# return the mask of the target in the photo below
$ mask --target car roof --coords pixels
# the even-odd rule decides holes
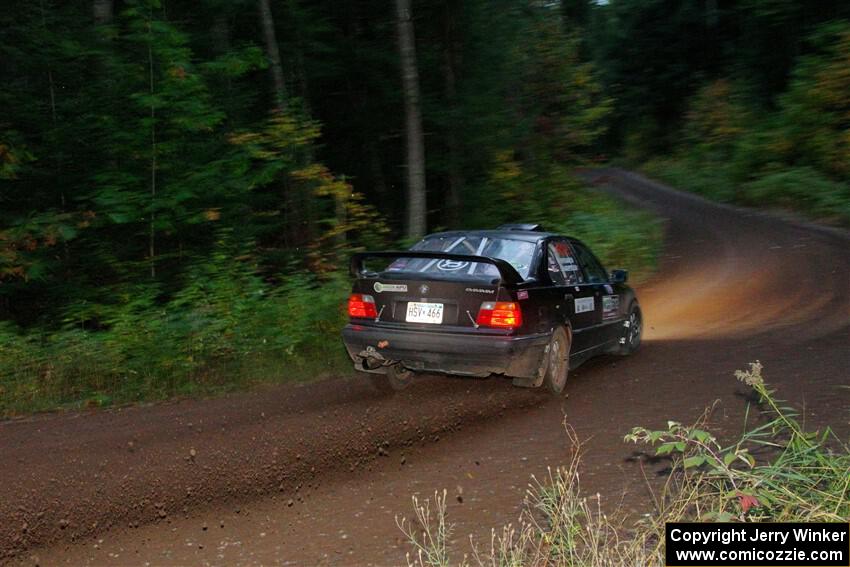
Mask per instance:
[[[461,230],[440,232],[427,235],[424,238],[437,237],[448,237],[475,236],[491,238],[501,238],[517,240],[521,240],[529,242],[535,242],[551,237],[556,237],[567,238],[571,240],[576,239],[555,233],[536,231],[510,229],[512,230],[496,229],[494,230]]]

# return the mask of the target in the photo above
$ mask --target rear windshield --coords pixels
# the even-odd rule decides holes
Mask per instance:
[[[527,278],[535,246],[533,242],[503,238],[496,238],[480,236],[435,236],[427,237],[413,246],[410,250],[443,252],[455,254],[485,256],[504,260],[513,266],[523,279]],[[389,266],[388,271],[408,272],[438,275],[451,278],[476,277],[500,277],[497,268],[491,264],[451,260],[398,258]]]

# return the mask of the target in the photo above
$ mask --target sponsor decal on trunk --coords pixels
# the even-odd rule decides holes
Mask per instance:
[[[575,314],[594,311],[595,307],[595,301],[593,297],[586,298],[575,299],[574,303],[575,307]]]
[[[380,282],[374,282],[373,288],[376,293],[389,292],[408,292],[407,284],[383,284]]]
[[[467,292],[480,293],[491,294],[495,293],[495,290],[479,288],[465,288],[466,293]]]

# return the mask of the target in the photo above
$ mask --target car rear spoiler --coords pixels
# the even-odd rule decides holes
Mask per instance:
[[[457,254],[438,252],[410,251],[383,251],[381,252],[363,252],[353,254],[350,261],[350,272],[353,277],[363,277],[363,266],[365,258],[404,258],[450,260],[474,263],[484,263],[494,265],[499,272],[502,281],[507,284],[518,284],[524,280],[512,265],[502,259],[481,256]]]

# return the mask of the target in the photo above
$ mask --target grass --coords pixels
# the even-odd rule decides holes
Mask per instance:
[[[640,283],[649,279],[656,270],[659,253],[662,247],[664,230],[661,221],[653,215],[644,211],[630,209],[616,199],[582,188],[573,195],[571,211],[564,220],[548,222],[545,226],[550,230],[578,238],[590,247],[608,269],[624,268],[629,270],[631,283]]]
[[[585,497],[580,488],[581,447],[572,429],[566,428],[574,451],[570,463],[551,472],[543,482],[533,478],[518,526],[509,525],[492,531],[490,540],[484,547],[471,541],[471,554],[453,561],[446,543],[454,530],[446,515],[445,492],[434,496],[433,504],[413,498],[415,519],[396,519],[413,550],[406,558],[409,566],[440,567],[452,565],[507,566],[566,566],[664,565],[664,535],[666,522],[696,521],[701,522],[846,522],[850,514],[850,449],[829,430],[809,433],[798,423],[794,410],[778,400],[762,378],[762,365],[754,362],[747,371],[738,371],[735,376],[757,394],[761,425],[751,426],[735,443],[723,446],[705,426],[708,412],[692,427],[671,421],[663,431],[636,427],[624,439],[654,448],[655,455],[668,455],[673,465],[662,491],[654,495],[655,509],[630,525],[622,514],[605,514],[599,496]]]
[[[562,165],[548,164],[525,168],[508,156],[501,156],[493,170],[491,178],[483,186],[471,190],[470,202],[481,203],[469,213],[468,224],[469,228],[491,228],[503,223],[538,222],[547,230],[575,237],[586,243],[609,269],[620,268],[630,269],[631,282],[639,282],[648,278],[654,271],[663,240],[663,226],[659,218],[586,186],[576,177],[573,170]]]
[[[88,359],[94,354],[90,352],[80,357],[59,361],[51,349],[25,353],[30,365],[4,372],[0,379],[0,417],[6,418],[44,411],[105,407],[182,398],[212,397],[249,389],[258,385],[291,382],[300,382],[353,374],[351,363],[339,344],[329,344],[324,348],[290,355],[284,352],[269,352],[238,358],[209,360],[194,370],[165,372],[157,369],[138,372],[126,367],[112,368]]]
[[[640,168],[646,173],[677,188],[692,192],[711,200],[759,208],[776,209],[797,213],[819,222],[837,226],[850,227],[850,185],[837,181],[810,167],[788,167],[758,174],[751,178],[741,179],[732,163],[703,163],[685,158],[653,158]]]
[[[339,339],[339,331],[347,319],[343,308],[349,281],[340,275],[321,282],[307,276],[294,276],[283,286],[273,289],[248,274],[236,274],[226,271],[203,280],[204,290],[192,290],[163,305],[145,301],[139,306],[124,306],[109,315],[108,328],[96,331],[70,326],[52,331],[33,329],[24,332],[9,324],[0,324],[0,415],[5,417],[60,408],[96,407],[183,397],[210,396],[240,390],[259,384],[313,379],[354,372]]]

